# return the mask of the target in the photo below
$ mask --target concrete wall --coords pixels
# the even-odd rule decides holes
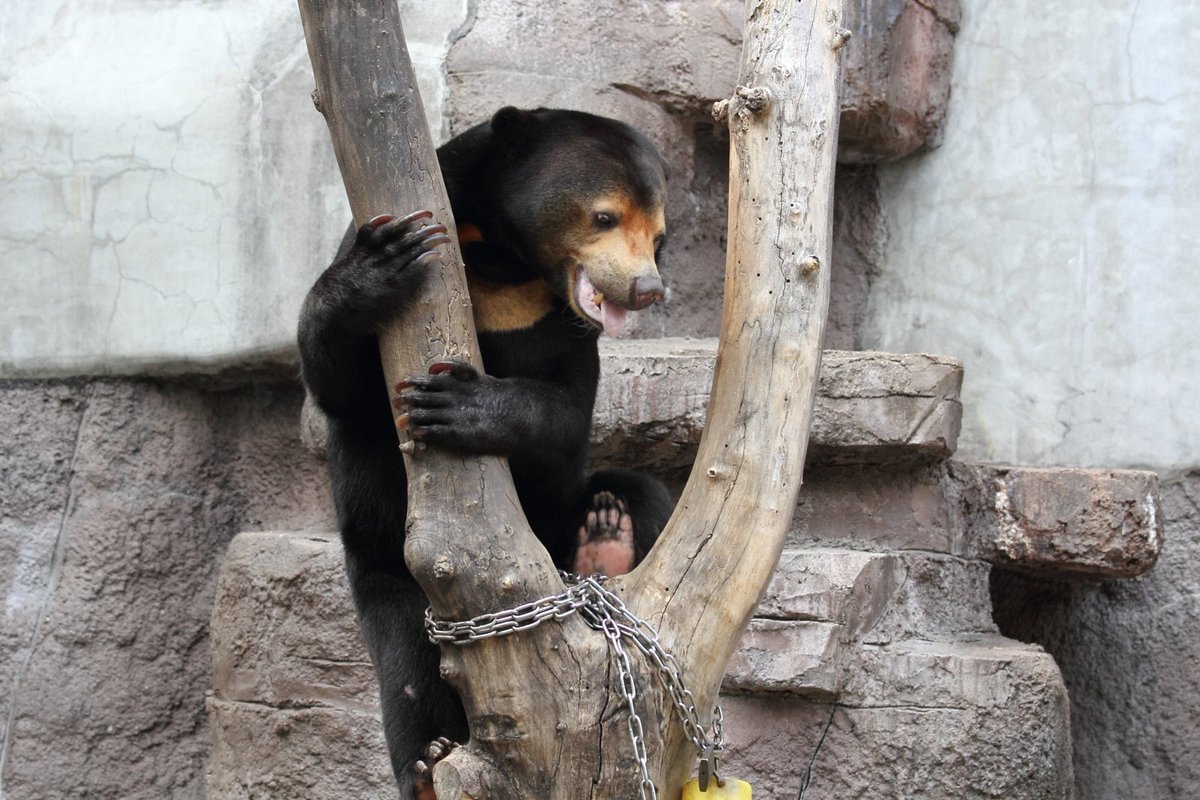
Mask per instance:
[[[332,253],[348,212],[323,119],[306,100],[314,85],[296,6],[291,0],[262,0],[252,3],[163,3],[129,0],[96,6],[55,0],[13,0],[0,16],[0,37],[5,43],[0,73],[0,281],[6,287],[0,299],[0,377],[104,373],[133,374],[177,368],[293,359],[295,322],[301,300],[322,264],[316,255]],[[444,134],[442,62],[450,33],[466,19],[467,0],[405,3],[408,35],[434,132]]]
[[[890,241],[869,301],[866,344],[885,350],[953,353],[967,364],[962,455],[979,459],[1051,465],[1136,466],[1177,473],[1200,463],[1200,359],[1200,272],[1195,267],[1200,244],[1200,105],[1199,5],[1106,0],[1019,0],[1003,3],[965,0],[955,59],[952,98],[942,148],[880,169],[881,192]]]
[[[232,534],[245,527],[306,527],[328,507],[317,464],[295,459],[296,384],[262,366],[291,360],[295,311],[348,215],[322,121],[304,99],[313,87],[294,3],[10,0],[0,25],[0,378],[114,374],[140,376],[232,366],[258,370],[234,385],[208,381],[80,380],[1,383],[0,590],[7,600],[0,638],[0,797],[198,797],[206,735],[200,698],[207,683],[207,615],[215,560]],[[992,3],[964,0],[949,118],[941,149],[878,168],[882,202],[874,205],[875,167],[843,170],[839,190],[868,215],[840,214],[842,263],[858,260],[838,296],[856,298],[831,329],[838,345],[950,354],[966,362],[964,455],[1023,463],[1152,467],[1177,480],[1163,492],[1169,537],[1159,569],[1148,579],[1119,585],[1063,587],[1006,575],[994,588],[1003,632],[1047,645],[1059,660],[1071,691],[1080,797],[1200,797],[1200,701],[1194,675],[1200,656],[1200,605],[1195,570],[1200,464],[1200,358],[1194,320],[1200,318],[1200,279],[1191,267],[1200,237],[1200,159],[1197,152],[1200,6],[1115,0]],[[406,26],[434,130],[446,136],[444,56],[474,28],[506,21],[486,0],[409,0]],[[721,139],[670,109],[679,99],[667,85],[653,127],[696,139],[680,221],[711,272],[724,223],[705,229],[701,217],[719,211]],[[677,297],[682,323],[710,333],[714,273]],[[629,4],[645,15],[684,18],[700,3]],[[721,33],[705,41],[724,50],[694,58],[711,66],[737,45]],[[146,704],[146,692],[166,684],[162,703]],[[512,0],[531,17],[549,7]],[[877,238],[876,216],[887,225],[886,247]]]
[[[1200,685],[1200,597],[1195,567],[1200,466],[1200,275],[1195,266],[1200,240],[1200,47],[1200,5],[1116,0],[1018,0],[1004,3],[964,0],[962,27],[957,40],[951,103],[941,149],[878,169],[888,242],[871,289],[863,337],[868,348],[949,353],[965,362],[964,422],[959,454],[978,459],[1028,464],[1140,466],[1163,474],[1164,548],[1157,569],[1144,579],[1102,586],[1055,584],[998,574],[993,590],[1002,632],[1047,646],[1059,662],[1071,694],[1077,783],[1080,798],[1200,797]]]

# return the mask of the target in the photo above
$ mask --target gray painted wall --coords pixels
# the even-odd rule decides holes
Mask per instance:
[[[133,374],[294,358],[294,330],[301,299],[340,237],[341,222],[350,218],[323,120],[306,99],[314,85],[295,2],[286,0],[228,3],[125,1],[98,6],[55,0],[13,0],[0,17],[0,283],[0,377],[84,374]],[[466,0],[406,3],[406,31],[434,133],[444,133],[442,67],[449,33],[466,19]]]
[[[951,353],[965,362],[963,455],[979,459],[1048,465],[1137,466],[1174,474],[1200,464],[1200,271],[1196,269],[1200,232],[1200,3],[1141,3],[1134,0],[964,0],[963,26],[957,38],[952,96],[942,148],[880,169],[882,200],[890,238],[869,302],[866,337],[869,348]]]

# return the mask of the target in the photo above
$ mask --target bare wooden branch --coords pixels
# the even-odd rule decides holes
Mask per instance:
[[[639,569],[612,584],[638,614],[658,626],[662,640],[677,657],[701,708],[714,702],[726,663],[776,563],[799,487],[818,369],[827,295],[834,152],[836,143],[840,0],[748,0],[740,90],[724,105],[732,134],[729,247],[722,339],[707,428],[693,474],[664,537]],[[602,637],[574,617],[523,633],[443,650],[443,672],[461,693],[471,726],[471,741],[434,768],[439,799],[571,800],[638,796],[622,702],[611,687],[610,661]],[[327,118],[356,222],[380,213],[432,208],[440,221],[451,221],[404,42],[395,0],[299,0],[323,112]],[[439,616],[460,619],[513,606],[562,589],[552,564],[524,521],[506,468],[498,459],[453,457],[432,449],[409,455],[408,562]],[[453,353],[478,361],[458,252],[446,258],[418,308],[382,339],[389,384]],[[696,761],[666,700],[653,694],[654,680],[642,669],[643,713],[659,795],[673,799]]]
[[[701,709],[714,703],[726,664],[775,567],[797,499],[816,388],[829,285],[833,184],[837,137],[842,1],[747,0],[744,42],[737,94],[713,110],[727,120],[731,135],[728,246],[721,342],[705,431],[693,470],[672,520],[648,559],[623,582],[634,610],[657,623],[661,639],[680,661]],[[670,728],[663,753],[664,786],[679,786],[690,771],[692,755],[677,726]]]
[[[402,214],[426,208],[450,228],[453,241],[413,310],[380,334],[381,352],[389,387],[381,387],[381,403],[393,384],[406,375],[424,372],[433,361],[450,356],[466,359],[481,367],[453,220],[404,39],[397,3],[363,0],[300,0],[300,8],[317,85],[315,98],[327,121],[356,225],[380,213]],[[407,456],[410,517],[408,542],[419,550],[427,536],[450,540],[446,532],[479,525],[490,553],[490,529],[523,531],[529,552],[519,556],[522,565],[541,561],[542,573],[552,578],[529,592],[553,590],[558,580],[546,555],[525,524],[504,462],[496,458],[451,456],[435,449]],[[438,609],[448,614],[467,613],[441,589],[454,584],[456,576],[476,573],[477,565],[459,558],[437,560],[437,577],[425,590],[448,605]],[[531,597],[516,590],[499,593],[526,601]],[[487,605],[501,598],[489,594]]]
[[[444,650],[443,673],[461,693],[471,726],[471,743],[438,766],[435,779],[442,800],[464,797],[556,798],[546,787],[590,785],[589,772],[597,759],[595,728],[605,700],[607,656],[602,638],[575,618],[515,637]],[[382,213],[402,213],[427,208],[455,231],[407,50],[396,0],[299,0],[300,9],[317,84],[315,101],[327,120],[356,224]],[[405,557],[439,617],[459,619],[514,606],[560,591],[564,587],[547,553],[533,535],[520,508],[506,464],[498,458],[456,456],[432,449],[407,454],[409,509]],[[451,354],[480,364],[459,252],[456,247],[445,258],[414,309],[381,335],[381,350],[389,387],[405,375],[424,372],[431,362]],[[564,689],[556,694],[546,690],[561,683]]]

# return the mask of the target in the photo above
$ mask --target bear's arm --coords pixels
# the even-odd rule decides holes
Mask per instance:
[[[385,396],[375,331],[408,305],[428,273],[426,266],[436,255],[434,248],[449,241],[445,226],[429,223],[429,212],[420,212],[398,219],[386,214],[348,232],[332,264],[321,274],[304,301],[297,333],[305,385],[327,416],[352,417],[373,406],[381,407]]]
[[[324,413],[332,417],[351,417],[361,412],[372,397],[380,404],[384,388],[382,367],[379,360],[377,338],[372,332],[352,331],[344,322],[348,312],[327,299],[315,287],[303,307],[298,335],[302,366],[302,376],[307,390]]]
[[[395,406],[404,413],[403,420],[415,440],[467,453],[516,456],[543,463],[574,461],[586,447],[599,368],[594,340],[584,340],[574,352],[558,354],[552,359],[545,353],[538,367],[502,377],[480,373],[468,365],[457,362],[439,374],[413,377],[399,385]]]

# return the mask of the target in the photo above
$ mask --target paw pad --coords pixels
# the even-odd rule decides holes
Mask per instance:
[[[578,532],[578,544],[574,564],[574,572],[584,576],[600,574],[610,576],[628,573],[636,562],[634,523],[625,503],[610,492],[600,492],[593,496],[583,523]]]

